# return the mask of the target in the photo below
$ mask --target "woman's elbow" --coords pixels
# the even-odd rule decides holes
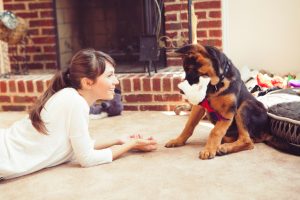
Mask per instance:
[[[78,161],[81,167],[86,168],[94,166],[95,165],[88,160],[90,159],[83,158],[79,158]]]
[[[77,158],[77,160],[81,166],[81,167],[85,167],[85,168],[94,166],[107,163],[112,162],[113,158],[112,153],[110,149],[104,149],[106,150],[93,151],[89,153],[84,154],[80,154],[76,156]]]
[[[81,167],[85,168],[92,167],[98,165],[108,163],[112,161],[100,160],[96,161],[88,159],[78,159],[78,161]]]

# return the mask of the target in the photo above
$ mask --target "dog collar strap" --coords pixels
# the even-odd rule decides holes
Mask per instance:
[[[220,81],[215,85],[209,84],[208,86],[208,90],[214,93],[216,93],[220,88],[224,86],[224,83],[221,81]]]
[[[217,112],[210,106],[209,102],[206,98],[198,105],[200,105],[206,109],[207,111],[212,117],[215,121],[225,120],[229,120],[225,118]]]
[[[220,77],[218,78],[220,78],[220,82],[224,80],[225,76],[227,73],[229,69],[229,67],[231,63],[228,59],[228,61],[226,63],[224,70],[224,71]]]
[[[219,77],[220,80],[219,81],[216,85],[209,84],[208,89],[208,90],[213,92],[214,93],[218,91],[218,90],[224,86],[223,79],[224,81],[225,76],[227,73],[229,69],[229,65],[231,64],[229,60],[226,63],[224,70],[224,72]]]

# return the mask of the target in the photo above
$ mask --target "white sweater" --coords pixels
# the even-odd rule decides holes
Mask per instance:
[[[17,177],[37,171],[41,169],[54,166],[75,159],[79,162],[82,167],[87,167],[110,162],[112,161],[112,153],[111,149],[95,150],[93,141],[91,140],[88,129],[89,117],[89,106],[85,99],[73,88],[65,88],[53,95],[46,103],[44,108],[41,113],[42,118],[48,131],[48,135],[41,134],[33,127],[28,116],[16,122],[10,127],[6,129],[0,129],[0,177],[7,179]]]

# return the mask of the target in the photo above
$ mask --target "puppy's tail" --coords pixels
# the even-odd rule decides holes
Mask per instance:
[[[264,142],[265,143],[270,146],[274,148],[283,152],[289,153],[292,154],[299,156],[300,156],[300,146],[298,145],[292,144],[285,141],[284,141],[276,136],[270,135],[269,136]]]

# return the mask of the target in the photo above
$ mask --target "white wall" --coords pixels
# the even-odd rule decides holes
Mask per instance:
[[[222,0],[223,34],[223,50],[238,68],[240,68],[245,65],[257,69],[265,69],[271,72],[282,75],[289,72],[296,73],[300,73],[300,0]]]

